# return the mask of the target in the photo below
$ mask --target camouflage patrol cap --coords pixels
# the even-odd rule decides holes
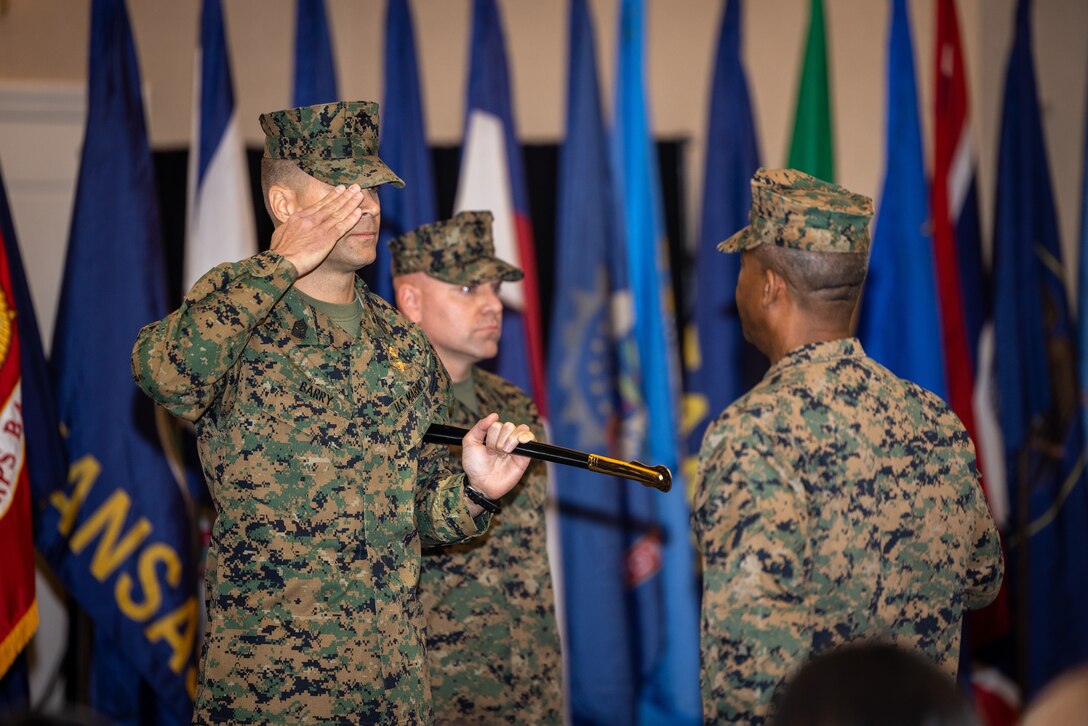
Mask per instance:
[[[389,243],[392,256],[392,271],[394,276],[418,272],[424,272],[434,278],[457,285],[472,285],[491,280],[518,281],[525,276],[520,269],[495,256],[492,234],[492,213],[488,211],[463,211],[448,219],[421,226],[412,231],[392,239]]]
[[[379,127],[377,103],[364,101],[340,102],[293,108],[260,115],[260,124],[266,136],[264,158],[294,160],[304,172],[322,181],[333,185],[357,183],[364,188],[390,183],[401,188],[405,184],[378,156]]]
[[[868,254],[870,243],[869,223],[873,213],[872,199],[793,169],[761,169],[751,179],[752,200],[748,226],[718,245],[718,251],[737,252],[767,244],[818,252]]]

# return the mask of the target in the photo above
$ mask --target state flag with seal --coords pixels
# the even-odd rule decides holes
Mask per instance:
[[[4,576],[0,580],[0,677],[5,674],[30,640],[38,625],[35,585],[35,563],[28,475],[25,465],[26,443],[23,423],[20,348],[11,276],[6,249],[11,224],[0,224],[0,552],[4,553]],[[0,211],[7,212],[5,203]]]

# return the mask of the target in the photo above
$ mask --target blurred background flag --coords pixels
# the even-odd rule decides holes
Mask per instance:
[[[489,365],[496,373],[529,392],[543,417],[547,418],[540,306],[537,282],[535,248],[530,220],[523,159],[514,126],[505,45],[499,11],[495,0],[474,0],[469,75],[464,140],[454,211],[489,210],[494,214],[493,235],[497,256],[521,268],[526,275],[520,283],[503,283],[501,294],[505,305],[501,346],[497,358]]]
[[[593,28],[585,0],[572,0],[570,7],[570,37],[566,133],[559,157],[553,333],[548,366],[552,438],[559,445],[628,459],[634,456],[632,439],[640,443],[644,412],[637,397],[637,353],[632,336],[631,296],[627,286],[626,252],[611,215],[615,204],[601,106]],[[628,591],[626,557],[628,546],[645,527],[631,517],[656,494],[635,484],[565,467],[554,479],[559,503],[562,561],[562,606],[569,707],[573,724],[635,723],[640,685],[636,617]]]
[[[835,181],[834,148],[831,101],[828,74],[827,46],[823,4],[823,0],[810,0],[810,15],[795,112],[794,126],[790,144],[787,166],[794,168],[826,181]]]
[[[692,482],[699,449],[707,424],[756,382],[766,368],[766,359],[743,338],[734,298],[740,255],[718,253],[717,244],[747,225],[751,198],[751,177],[759,167],[759,148],[746,76],[741,56],[742,0],[727,0],[721,23],[712,84],[706,146],[702,210],[695,260],[695,284],[686,303],[690,322],[685,332],[685,363],[688,373],[684,409],[684,430],[687,434],[688,463],[684,475]]]
[[[936,269],[949,404],[965,426],[974,443],[981,481],[996,522],[1003,533],[1007,516],[1007,499],[1000,439],[988,377],[980,374],[992,369],[992,316],[988,275],[982,263],[978,208],[975,153],[968,112],[967,78],[954,0],[938,0],[935,6],[936,42],[934,48],[934,174],[931,189],[934,259]],[[1008,633],[1011,626],[1007,590],[1004,584],[996,600],[988,607],[969,613],[961,647],[959,680],[973,683],[978,705],[990,713],[987,705],[996,693],[982,685],[996,672],[985,666],[980,649]],[[982,346],[984,325],[988,346]],[[986,363],[979,360],[985,352],[990,362]]]
[[[382,220],[375,263],[364,268],[361,273],[372,291],[393,303],[389,239],[437,219],[432,161],[425,134],[425,120],[420,89],[414,30],[408,0],[389,0],[387,7],[384,58],[384,98],[380,108],[381,120],[380,156],[406,183],[402,190],[386,184],[380,188]]]
[[[65,550],[56,571],[69,593],[94,623],[94,640],[90,666],[90,706],[117,724],[189,722],[195,680],[199,617],[190,512],[185,492],[168,465],[153,404],[136,387],[130,375],[130,353],[140,327],[165,315],[165,286],[155,182],[144,120],[136,53],[123,0],[96,0],[92,3],[87,122],[52,353],[60,417],[65,429],[70,468],[67,486],[52,493],[41,518],[38,540],[42,551]]]
[[[931,192],[935,255],[950,404],[973,438],[984,477],[983,484],[996,520],[1002,525],[1007,514],[1001,442],[989,387],[983,385],[987,368],[982,362],[984,336],[992,342],[992,284],[982,257],[978,203],[977,162],[969,116],[966,70],[954,0],[938,0],[935,7],[936,19],[934,118],[934,175]]]
[[[983,290],[979,284],[981,266],[976,247],[967,249],[976,256],[972,259],[959,253],[955,222],[959,217],[966,193],[974,185],[974,167],[970,145],[970,129],[966,122],[967,106],[965,79],[954,3],[949,0],[937,0],[937,20],[935,118],[935,163],[931,194],[934,259],[943,339],[944,359],[949,404],[975,440],[973,399],[976,346],[981,322],[976,311],[970,329],[967,323],[966,302],[968,291],[975,311],[981,308]]]
[[[1032,45],[1031,2],[1018,1],[1015,36],[1007,68],[1000,135],[994,229],[995,331],[997,396],[1009,484],[1010,534],[1007,540],[1007,580],[1016,620],[1016,658],[1008,665],[1029,700],[1052,676],[1088,659],[1088,611],[1083,598],[1088,589],[1088,485],[1085,480],[1085,449],[1078,398],[1075,334],[1067,302],[1061,249],[1036,87]]]
[[[1086,111],[1085,122],[1085,139],[1084,162],[1082,173],[1081,219],[1078,278],[1078,326],[1079,378],[1081,389],[1082,418],[1086,436],[1086,447],[1088,447],[1088,393],[1086,389],[1088,385],[1088,111]]]
[[[645,512],[657,525],[657,531],[648,533],[633,544],[628,556],[630,577],[639,606],[639,655],[644,681],[639,704],[639,723],[668,724],[700,723],[701,715],[699,680],[698,593],[689,523],[690,513],[687,488],[680,473],[679,384],[674,308],[664,227],[657,156],[650,129],[644,83],[645,10],[642,0],[621,0],[612,138],[612,159],[620,205],[617,222],[626,236],[630,283],[635,312],[634,330],[641,372],[641,393],[647,409],[647,431],[639,453],[643,460],[666,465],[676,474],[671,492],[653,496],[653,512]]]
[[[869,269],[860,310],[858,335],[867,353],[899,376],[912,381],[946,399],[947,393],[945,379],[929,213],[928,188],[925,172],[916,91],[911,34],[906,0],[893,0],[888,59],[886,169],[872,241]]]
[[[219,263],[239,260],[257,253],[257,245],[249,175],[242,136],[239,129],[221,0],[203,0],[200,24],[200,40],[195,60],[194,109],[188,173],[188,208],[182,291],[187,292],[199,277]]]
[[[338,96],[333,47],[327,20],[325,0],[297,0],[293,100],[296,107],[341,101]]]
[[[11,280],[11,295],[9,302],[15,315],[15,326],[18,331],[21,371],[22,420],[26,447],[24,467],[28,474],[33,513],[36,520],[47,498],[67,481],[67,469],[51,375],[47,366],[35,311],[26,276],[3,181],[0,175],[0,234]],[[36,546],[48,563],[55,564],[62,550],[49,548],[39,537]],[[35,520],[34,530],[36,538],[41,528]]]
[[[27,291],[3,181],[0,175],[0,327],[0,548],[5,560],[4,576],[0,580],[0,714],[10,711],[21,712],[29,708],[29,681],[24,649],[37,629],[39,620],[36,596],[32,512],[31,471],[28,465],[28,434],[27,407],[37,405],[32,386],[42,380],[40,344],[37,339],[36,322]],[[27,366],[36,364],[22,353],[23,341],[22,329],[33,326],[34,331],[28,330],[31,346],[37,344],[37,378]]]

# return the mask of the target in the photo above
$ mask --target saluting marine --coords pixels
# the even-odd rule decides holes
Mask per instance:
[[[300,723],[309,722],[428,723],[432,717],[424,653],[422,612],[416,592],[421,545],[454,542],[484,531],[490,515],[464,495],[470,486],[485,503],[514,487],[529,461],[507,453],[533,437],[526,427],[482,419],[464,439],[464,475],[449,474],[446,457],[425,450],[421,437],[432,422],[445,420],[450,382],[424,335],[365,287],[354,271],[374,260],[380,212],[376,186],[403,183],[377,156],[377,104],[341,102],[262,114],[266,140],[261,180],[266,206],[276,226],[269,251],[212,269],[195,284],[178,310],[141,330],[132,355],[133,374],[142,389],[176,416],[195,422],[203,470],[217,511],[205,568],[208,626],[203,645],[194,717],[196,723]]]

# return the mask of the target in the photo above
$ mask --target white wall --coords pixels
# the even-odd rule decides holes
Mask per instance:
[[[826,0],[840,183],[875,197],[883,175],[884,76],[890,0]],[[690,138],[689,212],[695,213],[700,195],[708,87],[723,0],[648,0],[648,77],[654,127],[657,135]],[[1034,13],[1037,72],[1067,262],[1075,263],[1075,240],[1079,233],[1086,80],[1088,69],[1088,4],[1082,0],[1036,0]],[[506,29],[519,133],[528,141],[558,140],[564,127],[567,3],[559,0],[498,0]],[[197,36],[199,0],[128,0],[147,96],[151,142],[157,148],[187,146],[190,119],[192,50]],[[808,0],[749,0],[745,5],[745,52],[765,165],[781,165],[785,159],[808,7]],[[85,80],[89,10],[88,0],[10,0],[0,19],[0,83],[72,84]],[[249,143],[259,144],[258,114],[289,105],[292,68],[294,8],[293,0],[225,0],[225,5],[240,113]],[[1004,69],[1011,37],[1015,0],[962,0],[958,2],[968,64],[974,129],[979,151],[984,228],[989,229]],[[436,144],[460,140],[470,25],[471,0],[414,0],[412,6],[416,23],[429,139]],[[342,97],[381,99],[384,2],[380,0],[327,0]],[[934,16],[934,0],[910,0],[926,143],[931,135]],[[589,0],[598,33],[599,61],[606,95],[610,93],[618,0]]]

